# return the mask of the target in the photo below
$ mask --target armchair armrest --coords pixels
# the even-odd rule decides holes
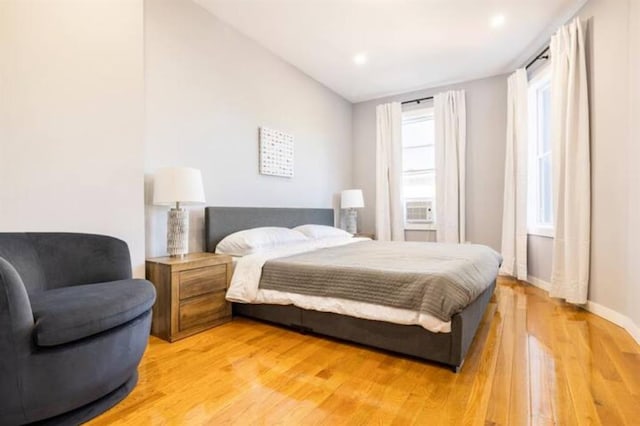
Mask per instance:
[[[22,396],[22,372],[27,363],[26,359],[31,353],[32,331],[34,324],[32,311],[26,289],[16,269],[8,262],[0,256],[0,378],[0,401],[0,418],[6,418],[7,413],[13,412],[14,408],[21,406]]]
[[[4,324],[0,329],[0,348],[4,347],[4,344],[11,342],[15,336],[24,334],[29,339],[34,323],[32,310],[27,292],[21,278],[15,268],[8,262],[4,258],[0,257],[0,324]]]

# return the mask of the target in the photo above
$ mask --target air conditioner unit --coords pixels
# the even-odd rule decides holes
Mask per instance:
[[[410,224],[428,224],[433,223],[433,204],[432,200],[405,200],[404,204],[405,218],[405,223]]]

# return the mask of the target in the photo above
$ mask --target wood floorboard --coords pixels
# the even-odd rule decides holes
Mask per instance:
[[[460,373],[456,374],[442,366],[317,336],[306,335],[243,318],[172,344],[152,337],[139,369],[139,383],[132,393],[118,405],[92,421],[90,425],[215,425],[234,424],[297,425],[330,424],[367,425],[371,424],[418,425],[633,425],[640,425],[640,348],[624,330],[601,318],[548,297],[543,291],[512,280],[501,278]]]

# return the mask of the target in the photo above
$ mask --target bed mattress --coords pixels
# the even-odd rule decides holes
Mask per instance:
[[[429,243],[409,243],[383,242],[352,238],[306,242],[278,248],[238,259],[227,299],[237,303],[260,303],[292,305],[305,309],[341,314],[355,317],[409,325],[419,325],[432,332],[450,332],[450,317],[463,309],[476,299],[495,279],[501,259],[499,254],[485,246],[473,245],[453,245]]]
[[[427,313],[443,321],[450,321],[451,317],[466,307],[482,293],[495,279],[501,259],[497,253],[485,246],[410,242],[394,242],[364,241],[358,243],[322,249],[268,261],[264,264],[259,288],[322,297],[337,298]]]

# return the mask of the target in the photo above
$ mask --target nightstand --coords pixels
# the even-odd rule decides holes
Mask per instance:
[[[146,260],[146,278],[155,285],[157,293],[157,300],[153,309],[152,334],[163,339],[172,342],[224,323],[231,320],[231,303],[226,301],[225,296],[231,277],[232,260],[230,256],[210,253],[191,253],[181,257],[161,257]]]
[[[375,239],[375,234],[373,233],[357,232],[359,233],[354,234],[354,237],[359,237],[366,238]]]

